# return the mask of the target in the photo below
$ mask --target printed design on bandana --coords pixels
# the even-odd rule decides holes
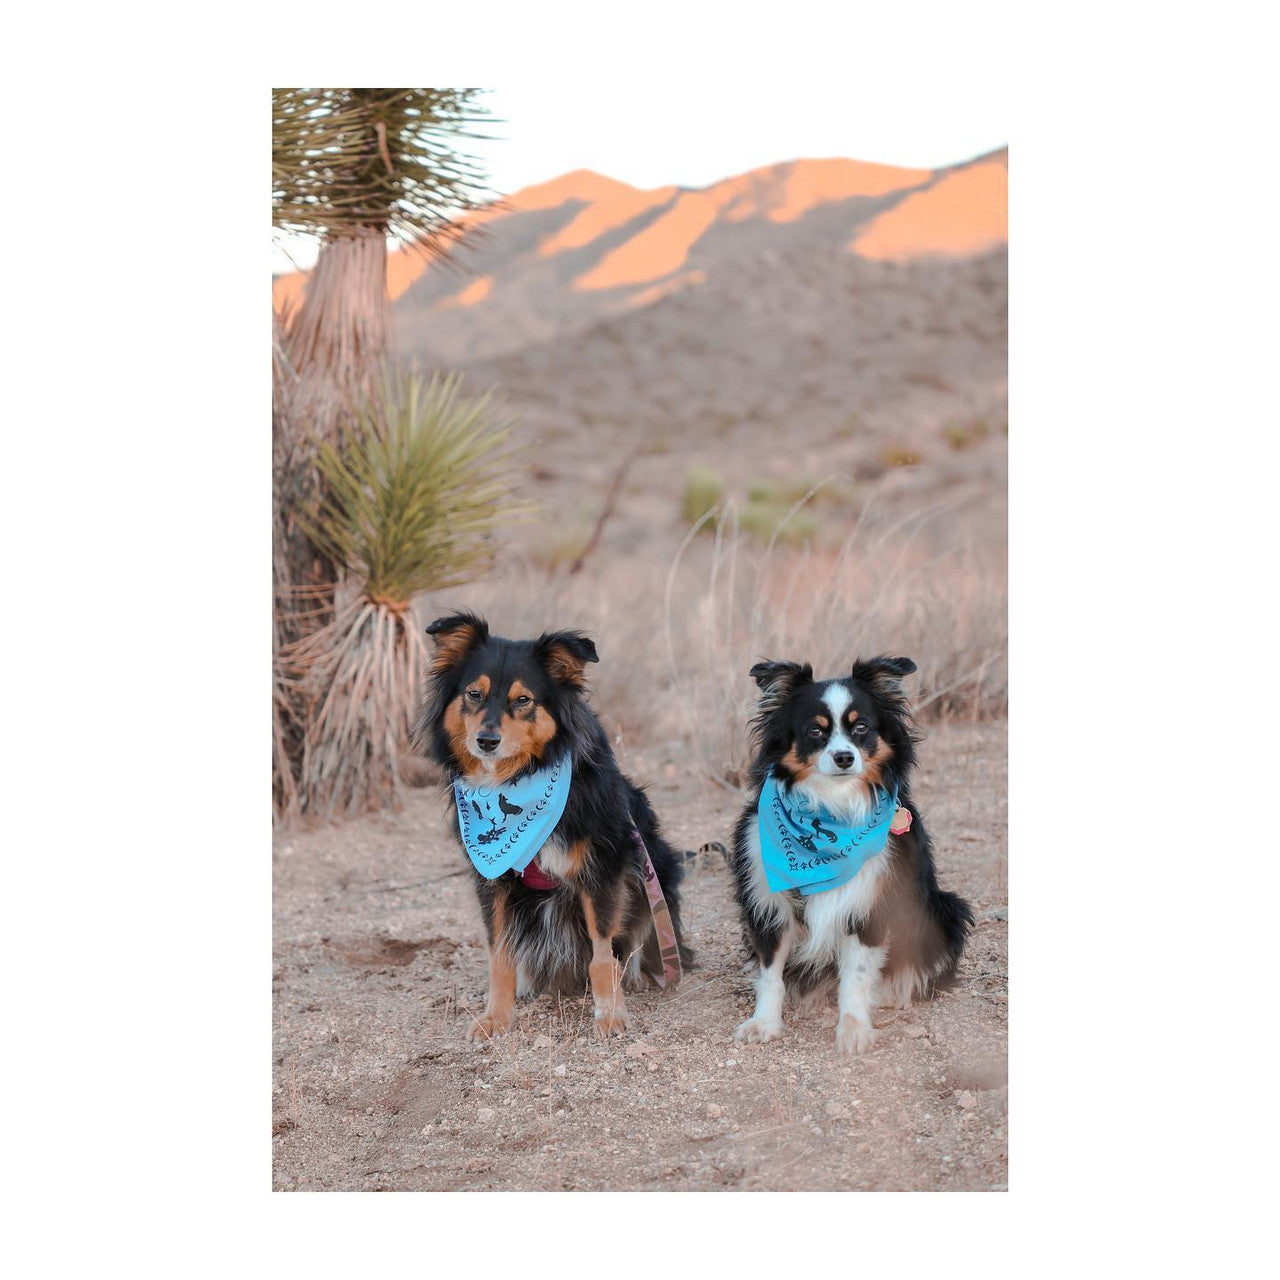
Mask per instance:
[[[455,801],[463,844],[473,865],[485,878],[494,879],[509,870],[522,871],[537,854],[562,816],[567,800],[572,769],[568,756],[548,768],[542,769],[520,781],[496,787],[466,788],[459,779],[454,782]]]
[[[478,822],[489,821],[490,827],[487,831],[483,831],[476,836],[477,843],[483,845],[489,844],[503,836],[507,829],[507,817],[524,813],[523,806],[509,802],[500,790],[497,795],[498,808],[501,815],[501,822],[494,817],[491,799],[486,796],[483,807],[474,798],[468,802],[476,815]]]
[[[757,809],[761,853],[767,884],[774,893],[796,888],[805,896],[838,887],[853,878],[868,860],[884,850],[897,806],[897,796],[877,788],[874,806],[862,821],[852,824],[842,822],[802,791],[785,792],[771,776],[762,787]]]

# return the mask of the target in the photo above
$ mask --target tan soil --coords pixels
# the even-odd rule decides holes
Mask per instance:
[[[686,922],[699,962],[674,992],[632,995],[630,1035],[605,1045],[594,1041],[588,1002],[522,1001],[513,1033],[490,1045],[469,1043],[469,1013],[483,1007],[486,969],[480,917],[464,860],[447,831],[445,806],[434,790],[412,792],[402,814],[369,816],[339,827],[279,834],[275,846],[274,1185],[281,1190],[1004,1190],[1007,1182],[1006,1110],[1007,930],[1005,731],[1003,724],[931,726],[916,794],[937,846],[941,881],[971,900],[978,920],[955,988],[932,1002],[878,1015],[879,1041],[862,1059],[836,1058],[833,1009],[788,1010],[786,1037],[762,1047],[734,1044],[732,1030],[749,1012],[751,995],[727,870],[716,854],[698,857],[686,877]],[[727,835],[740,800],[690,778],[673,752],[624,752],[624,768],[646,782],[672,841],[689,848]]]

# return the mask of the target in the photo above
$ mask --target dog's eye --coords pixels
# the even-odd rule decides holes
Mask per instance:
[[[867,733],[867,725],[861,722],[857,722],[852,727],[852,733],[859,735]]]
[[[520,695],[513,700],[513,705],[517,707],[523,707],[528,705],[532,702],[532,698],[527,695]]]
[[[808,731],[808,736],[812,739],[819,739],[823,737],[824,731],[822,727],[814,724]]]
[[[476,689],[470,689],[466,691],[466,698],[472,702],[478,702],[482,700],[482,693]]]

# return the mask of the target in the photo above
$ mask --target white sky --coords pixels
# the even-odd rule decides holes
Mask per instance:
[[[643,188],[670,185],[701,187],[740,172],[799,157],[844,157],[912,167],[940,167],[1007,144],[1010,125],[999,76],[969,62],[952,99],[942,92],[935,73],[925,102],[917,80],[898,65],[891,77],[852,56],[844,74],[754,80],[739,85],[713,79],[664,86],[656,79],[638,89],[636,80],[598,83],[552,81],[489,90],[483,100],[499,122],[488,126],[494,140],[473,142],[470,149],[487,164],[492,186],[503,195],[580,167],[592,169]],[[315,248],[307,240],[278,241],[273,254],[273,271],[311,265]]]

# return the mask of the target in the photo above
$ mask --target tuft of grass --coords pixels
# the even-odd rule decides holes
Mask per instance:
[[[944,430],[944,435],[951,448],[958,451],[967,449],[981,442],[990,434],[990,427],[985,419],[978,419],[966,424],[954,423],[948,425]]]
[[[575,563],[588,547],[592,533],[592,524],[579,521],[557,533],[548,532],[547,536],[530,542],[529,559],[548,574],[554,574]]]
[[[892,445],[886,447],[881,454],[882,461],[889,467],[907,467],[920,465],[922,459],[920,452],[898,445]]]
[[[693,467],[686,473],[681,503],[682,517],[686,523],[693,524],[700,520],[720,503],[724,495],[723,481],[713,470],[701,467]]]
[[[791,514],[792,503],[777,501],[749,501],[739,512],[739,527],[742,532],[766,541],[773,539],[783,543],[797,545],[814,539],[821,531],[822,523],[815,513],[806,509]]]

